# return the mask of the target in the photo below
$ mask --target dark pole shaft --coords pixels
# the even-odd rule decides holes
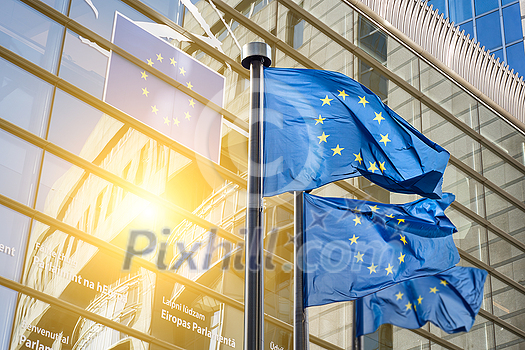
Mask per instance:
[[[304,307],[303,284],[303,255],[301,251],[303,243],[303,191],[296,191],[294,194],[294,239],[295,243],[294,262],[294,315],[293,350],[304,350],[308,349],[309,343],[308,323],[307,322],[306,311]]]
[[[262,198],[261,170],[262,150],[262,134],[260,118],[261,106],[262,62],[258,60],[252,60],[250,69],[251,89],[251,100],[249,138],[248,190],[247,211],[247,219],[245,285],[245,321],[244,350],[263,350],[263,320],[264,316],[262,258],[263,245]]]
[[[250,89],[249,144],[246,228],[245,249],[245,294],[244,327],[244,350],[264,350],[264,286],[263,263],[263,198],[262,194],[263,170],[262,164],[263,156],[263,131],[262,127],[263,115],[263,103],[264,91],[263,66],[270,64],[268,52],[270,47],[263,43],[249,43],[243,49],[243,66],[250,69]]]
[[[353,344],[352,349],[355,350],[364,350],[364,336],[357,336],[356,328],[357,322],[357,313],[358,311],[356,306],[358,301],[354,300],[353,303]]]

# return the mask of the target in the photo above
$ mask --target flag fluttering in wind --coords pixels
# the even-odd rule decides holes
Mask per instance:
[[[362,176],[392,192],[416,194],[433,199],[441,197],[442,177],[449,158],[447,151],[427,138],[382,102],[380,98],[363,85],[340,73],[320,70],[273,68],[265,68],[264,73],[264,105],[265,109],[264,124],[264,196],[271,196],[290,191],[310,190],[331,182],[351,177]]]
[[[471,329],[483,300],[484,283],[487,275],[486,271],[475,268],[458,266],[436,275],[412,279],[369,295],[356,301],[356,336],[372,333],[382,324],[392,324],[403,328],[414,329],[422,327],[428,320],[448,333],[467,332]]]
[[[353,300],[400,282],[417,277],[436,274],[455,266],[459,261],[459,255],[451,235],[458,230],[446,216],[444,210],[454,201],[454,195],[445,192],[442,199],[434,200],[427,198],[405,204],[386,204],[342,198],[324,198],[304,193],[304,234],[302,251],[304,288],[304,307]]]

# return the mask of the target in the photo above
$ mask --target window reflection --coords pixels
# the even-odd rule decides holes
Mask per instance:
[[[0,166],[0,172],[2,175],[2,181],[0,181],[0,193],[23,204],[32,206],[37,176],[37,166],[39,166],[41,150],[34,146],[0,129]]]
[[[39,13],[28,6],[20,2],[11,0],[2,0],[0,15],[0,44],[32,62],[54,73],[56,70],[59,54],[58,52],[62,37],[63,27],[54,22],[47,17]]]
[[[52,86],[6,61],[0,58],[0,72],[2,72],[0,83],[1,88],[0,93],[0,118],[4,119],[33,133],[44,138],[46,123],[48,116],[52,93]]]

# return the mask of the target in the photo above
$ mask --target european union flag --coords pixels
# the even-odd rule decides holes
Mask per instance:
[[[111,54],[105,88],[105,101],[206,157],[216,162],[219,162],[222,116],[177,89],[154,76],[150,71],[157,69],[210,100],[218,105],[223,104],[224,77],[199,62],[170,44],[146,31],[127,18],[117,13],[115,19],[113,34],[114,43],[148,64],[152,68],[143,70],[115,53]]]
[[[414,329],[422,327],[428,320],[448,333],[467,332],[471,329],[483,300],[483,290],[487,272],[476,268],[462,267],[458,266],[434,276],[423,277],[409,280],[367,296],[356,301],[356,336],[372,333],[382,324],[392,324],[403,328]]]
[[[449,158],[449,152],[428,139],[383,103],[378,96],[359,83],[340,73],[321,70],[266,68],[264,72],[265,95],[264,164],[264,196],[271,196],[288,191],[313,189],[334,181],[361,175],[380,186],[394,192],[416,194],[430,198],[439,198],[441,194],[442,177]]]
[[[386,204],[342,198],[324,198],[304,193],[304,200],[303,275],[304,281],[303,292],[305,306],[323,305],[334,302],[354,300],[400,282],[417,277],[435,274],[450,268],[459,263],[459,255],[451,234],[457,231],[455,227],[443,212],[456,197],[446,192],[440,200],[423,199],[402,205]]]

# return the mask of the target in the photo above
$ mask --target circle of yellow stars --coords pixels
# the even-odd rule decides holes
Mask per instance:
[[[359,163],[359,165],[364,164],[367,170],[373,173],[377,172],[383,173],[386,169],[385,161],[381,162],[377,160],[364,162],[360,151],[357,153],[352,153],[355,158],[353,161]],[[324,98],[318,98],[321,102],[321,107],[326,108],[332,105],[332,101],[334,101],[335,97],[344,101],[350,96],[345,90],[337,90],[338,94],[333,93],[332,98],[326,93]],[[389,133],[384,133],[379,132],[379,137],[377,140],[378,144],[382,144],[386,149],[391,141]],[[334,148],[329,148],[333,152],[331,156],[344,156],[345,147],[340,144],[336,144]],[[379,113],[374,111],[375,116],[371,121],[377,121],[377,126],[381,128],[381,122],[386,120],[381,111]],[[320,145],[325,143],[328,144],[330,135],[321,130],[322,134],[316,138],[320,139],[318,143]],[[359,100],[358,104],[362,104],[362,108],[367,108],[367,106],[370,102],[366,100],[366,95],[364,96],[357,96]],[[319,124],[323,125],[326,119],[322,114],[319,114],[318,118],[314,118],[315,126]]]
[[[382,268],[385,272],[387,276],[390,275],[394,276],[396,270],[398,270],[405,261],[406,254],[400,252],[398,257],[396,257],[394,262],[388,264],[386,267]],[[405,219],[401,218],[396,218],[394,214],[378,213],[379,208],[377,204],[372,205],[367,204],[369,211],[383,215],[387,218],[392,219],[395,224],[400,225],[405,223]],[[362,224],[362,212],[357,207],[351,211],[355,213],[355,218],[352,219],[355,227]],[[369,264],[369,262],[365,262],[365,254],[361,253],[356,247],[357,254],[354,255],[355,263],[364,263]],[[377,271],[379,266],[371,262],[370,266],[366,266],[370,275],[378,273],[382,270]],[[354,245],[358,246],[358,241],[360,237],[353,234],[351,238],[347,239],[350,241],[350,246]],[[408,244],[407,236],[405,235],[399,234],[399,240],[404,246]]]
[[[157,53],[154,58],[150,58],[146,59],[147,66],[153,67],[155,63],[163,63],[164,58],[161,53]],[[193,98],[188,99],[188,110],[184,114],[184,119],[190,121],[192,117],[190,107],[195,109],[195,102]],[[178,118],[169,118],[165,116],[161,118],[163,118],[164,124],[169,125],[171,124],[178,127],[181,122],[180,122]],[[150,105],[152,115],[153,114],[157,116],[158,114],[166,111],[161,111],[156,104]],[[140,71],[141,77],[144,81],[143,83],[145,84],[149,77],[149,73],[145,70]],[[142,96],[149,97],[150,92],[146,87],[141,88],[142,92]],[[186,77],[185,76],[187,72],[184,67],[178,67],[179,75]],[[169,64],[175,66],[178,64],[174,57],[170,57],[169,60]],[[190,80],[185,83],[187,88],[191,90],[193,89],[193,85]]]

